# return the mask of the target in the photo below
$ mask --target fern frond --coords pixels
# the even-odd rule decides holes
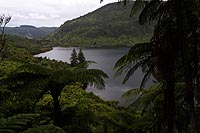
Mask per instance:
[[[152,57],[148,57],[148,58],[137,62],[134,64],[133,65],[131,68],[127,69],[128,71],[126,74],[125,79],[124,77],[123,83],[126,83],[130,77],[134,74],[135,71],[143,65],[149,62],[149,59],[150,61]]]
[[[36,85],[41,84],[39,85],[43,86],[47,83],[45,82],[41,82],[43,78],[47,78],[51,72],[51,70],[47,68],[34,64],[26,64],[21,66],[14,71],[9,74],[8,77],[1,80],[0,79],[0,83],[2,83],[2,85],[7,85],[12,88],[17,88],[19,86],[27,85],[27,83],[29,84],[34,81],[34,82],[36,82],[31,85]],[[40,82],[37,82],[38,81]]]
[[[133,97],[138,98],[142,93],[141,89],[137,88],[136,89],[132,89],[126,92],[122,95],[122,98],[131,97]]]
[[[102,71],[97,69],[78,69],[80,70],[76,70],[73,75],[74,81],[85,83],[88,83],[88,85],[93,86],[93,85],[99,89],[103,89],[105,87],[105,83],[104,79],[109,77],[108,76],[108,75]]]
[[[142,24],[146,23],[152,15],[156,12],[159,7],[161,3],[161,1],[159,0],[152,0],[148,3],[147,4],[144,8],[140,14],[139,19],[139,23]]]
[[[154,71],[154,66],[150,66],[150,67],[145,73],[145,75],[144,75],[142,80],[140,84],[140,89],[143,89],[146,83]]]
[[[133,132],[147,132],[153,127],[154,123],[153,119],[154,118],[150,117],[145,116],[147,117],[142,117],[142,118],[135,121],[134,122],[133,124],[129,126],[129,130]]]
[[[51,125],[41,125],[43,126],[38,126],[31,128],[30,128],[27,130],[22,133],[64,133],[66,132],[59,127]]]
[[[48,75],[53,71],[51,69],[40,65],[34,64],[26,64],[21,66],[15,71],[20,72],[26,72],[34,74],[41,75],[41,74],[44,75]]]
[[[162,86],[159,84],[155,84],[157,85],[153,85],[148,89],[144,91],[142,96],[140,100],[140,104],[147,105],[145,104],[153,103],[154,100],[157,96],[158,98],[161,93],[162,95]]]
[[[136,0],[133,5],[132,9],[131,10],[130,16],[133,16],[134,15],[139,11],[144,8],[146,2],[142,0]]]
[[[20,114],[10,117],[8,117],[2,124],[1,122],[0,131],[0,132],[4,133],[5,131],[5,133],[20,132],[26,129],[31,126],[32,126],[32,122],[37,119],[40,115],[38,114]]]
[[[90,65],[92,64],[96,64],[96,62],[94,61],[85,61],[81,63],[77,65],[76,65],[75,69],[81,69],[86,68]]]
[[[124,66],[129,64],[127,63],[128,61],[128,55],[127,54],[123,56],[115,63],[115,65],[113,69],[115,70],[115,72],[114,76],[116,77],[122,74],[124,70]]]
[[[143,63],[144,62],[140,62],[136,64],[131,68],[129,68],[127,74],[126,72],[125,78],[124,78],[122,83],[125,84],[129,79],[135,72],[139,67],[140,69],[140,67]]]
[[[136,56],[137,54],[138,57],[146,55],[149,55],[151,53],[152,49],[152,44],[149,42],[145,42],[143,43],[138,43],[133,46],[128,52],[129,55],[133,55]]]
[[[9,129],[1,129],[0,127],[0,132],[3,133],[16,133],[16,131]]]
[[[126,92],[121,96],[124,98],[130,98],[128,99],[127,99],[130,106],[134,106],[141,107],[143,111],[144,110],[148,107],[148,105],[154,102],[154,98],[155,100],[157,96],[158,98],[161,93],[162,95],[161,87],[162,89],[162,85],[158,84],[154,85],[151,86],[151,87],[146,90],[143,90],[139,88],[135,89],[132,89]],[[131,101],[131,103],[129,102],[128,101]]]
[[[49,78],[50,78],[50,80],[60,84],[64,83],[65,84],[70,83],[68,82],[72,81],[72,76],[73,72],[69,69],[59,69],[61,70],[56,70],[51,74]]]
[[[129,69],[141,61],[146,59],[147,57],[148,59],[150,55],[151,57],[151,48],[152,50],[150,43],[142,43],[138,44],[135,44],[128,52],[128,53],[121,57],[116,63],[114,67],[115,72],[115,76],[117,76],[121,75],[124,71],[128,71],[128,69]]]

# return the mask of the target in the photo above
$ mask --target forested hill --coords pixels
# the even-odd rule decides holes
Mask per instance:
[[[34,39],[44,37],[48,35],[56,30],[56,27],[39,27],[39,28],[29,25],[22,25],[19,27],[6,27],[5,30],[6,34],[15,35],[21,37],[29,38],[30,39]]]
[[[52,41],[55,44],[69,46],[69,45],[94,46],[100,46],[104,45],[108,46],[115,45],[131,45],[134,43],[146,40],[148,37],[149,39],[151,35],[153,30],[152,26],[144,25],[139,25],[138,20],[138,15],[134,15],[133,17],[130,17],[131,7],[132,9],[133,1],[126,5],[128,6],[123,6],[123,4],[119,3],[112,3],[102,7],[88,14],[72,20],[68,21],[67,21],[57,29],[54,33],[50,35],[47,39]]]

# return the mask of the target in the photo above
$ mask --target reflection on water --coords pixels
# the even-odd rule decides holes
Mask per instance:
[[[109,75],[110,78],[105,81],[106,82],[106,86],[104,90],[99,90],[95,88],[91,87],[87,87],[87,91],[92,92],[106,100],[120,100],[121,95],[126,91],[132,88],[138,88],[142,79],[142,74],[141,70],[137,70],[134,75],[125,85],[121,84],[122,82],[123,76],[118,77],[114,78],[114,75],[113,68],[116,61],[130,49],[126,47],[119,47],[117,48],[84,48],[82,49],[85,56],[87,60],[97,62],[97,64],[93,64],[88,67],[93,68],[97,68],[102,70]],[[43,53],[36,55],[38,57],[46,57],[52,59],[60,60],[65,62],[69,62],[69,58],[70,58],[73,47],[66,48],[60,47],[54,47],[53,50]],[[78,50],[80,49],[78,48],[74,48]]]

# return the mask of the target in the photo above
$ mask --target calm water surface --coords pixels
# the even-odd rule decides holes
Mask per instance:
[[[142,79],[142,74],[141,70],[137,70],[134,75],[125,85],[121,84],[122,82],[123,76],[118,77],[114,79],[114,74],[113,69],[114,65],[118,59],[126,53],[129,49],[130,48],[124,47],[121,47],[117,48],[84,48],[82,49],[85,56],[87,60],[97,62],[97,64],[93,64],[88,67],[93,68],[97,68],[102,70],[109,75],[109,79],[106,79],[106,86],[104,90],[99,90],[95,88],[91,87],[87,87],[87,91],[92,92],[97,95],[106,100],[120,100],[121,95],[125,92],[130,89],[139,87],[140,83]],[[36,55],[38,57],[46,57],[50,59],[60,60],[64,62],[70,62],[69,59],[70,58],[73,47],[66,48],[58,47],[54,47],[53,50],[43,53]],[[79,48],[75,48],[78,53]],[[149,84],[151,83],[147,83],[147,85]]]

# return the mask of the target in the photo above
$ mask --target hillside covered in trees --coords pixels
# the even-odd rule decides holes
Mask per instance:
[[[32,39],[36,39],[47,36],[48,35],[53,32],[58,28],[54,27],[36,27],[29,25],[22,25],[19,27],[6,27],[5,29],[5,33],[7,34],[14,35],[20,37],[22,37]]]
[[[112,3],[102,7],[92,12],[80,17],[66,22],[58,28],[55,32],[48,36],[47,40],[50,40],[54,44],[64,46],[90,46],[94,47],[107,46],[113,46],[132,45],[138,42],[142,42],[149,39],[152,36],[153,28],[147,24],[141,26],[138,21],[138,15],[130,16],[131,9],[134,2],[130,2],[127,6],[123,6],[123,4],[117,3]]]

